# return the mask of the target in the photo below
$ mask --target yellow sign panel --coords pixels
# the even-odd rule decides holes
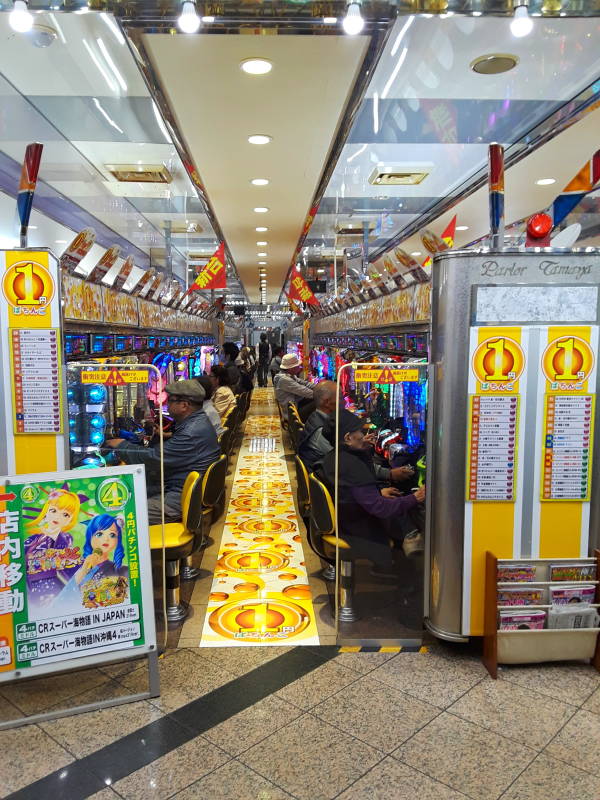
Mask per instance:
[[[81,372],[81,382],[84,384],[101,384],[116,385],[145,383],[148,381],[148,374],[147,370],[122,370],[113,369],[109,370],[85,371]]]
[[[354,378],[356,382],[370,382],[380,384],[387,384],[405,382],[418,382],[420,378],[419,369],[392,369],[388,368],[380,369],[377,368],[373,369],[356,369]]]

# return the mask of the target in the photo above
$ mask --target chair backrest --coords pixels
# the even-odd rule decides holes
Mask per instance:
[[[300,508],[310,503],[310,498],[309,479],[308,472],[304,463],[300,457],[296,454],[295,458],[297,486],[297,494],[298,504]]]
[[[333,502],[330,493],[324,484],[312,473],[309,475],[309,489],[311,508],[311,521],[322,535],[331,535],[335,530],[335,514]]]
[[[191,529],[189,524],[190,510],[195,486],[200,482],[200,474],[196,471],[192,471],[187,476],[182,490],[181,499],[182,520],[184,527],[189,530]]]
[[[231,433],[229,426],[224,426],[224,428],[218,439],[222,454],[227,455],[229,454],[229,450]]]
[[[225,482],[227,470],[227,456],[221,455],[217,460],[211,463],[204,474],[202,482],[202,507],[214,507],[219,501],[225,488]]]

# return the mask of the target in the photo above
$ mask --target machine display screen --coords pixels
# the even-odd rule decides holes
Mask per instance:
[[[157,344],[157,337],[152,336],[147,338],[147,345],[148,349],[152,349],[156,348]]]
[[[169,345],[170,347],[174,347],[178,346],[179,342],[179,341],[178,337],[169,337]]]
[[[114,345],[114,335],[109,335],[91,334],[91,353],[94,355],[110,353],[113,351]]]
[[[115,335],[115,352],[122,352],[129,351],[133,350],[133,336],[129,335]]]
[[[66,355],[84,355],[88,354],[89,348],[88,334],[66,334],[65,339],[65,351]]]
[[[148,340],[146,337],[134,336],[134,350],[138,351],[146,349]]]
[[[167,347],[167,343],[168,341],[167,337],[160,337],[158,341],[158,347],[162,349],[163,348]]]

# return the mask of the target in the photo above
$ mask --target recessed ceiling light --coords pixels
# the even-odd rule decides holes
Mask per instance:
[[[252,185],[259,186],[265,186],[269,184],[269,180],[268,179],[260,178],[256,178],[251,180]]]
[[[555,183],[557,179],[551,178],[543,178],[536,181],[536,184],[542,186],[551,185]]]
[[[55,243],[58,244],[66,244],[67,242],[67,240],[55,240]]]
[[[411,253],[412,256],[417,257],[422,255],[422,252],[420,251],[415,251]]]
[[[256,254],[258,255],[257,256],[262,258],[267,256],[267,253],[265,252],[260,252]]]
[[[268,228],[266,227],[256,227],[255,230],[257,232],[264,232],[268,231]]]
[[[269,73],[272,69],[273,65],[269,60],[261,58],[249,58],[242,61],[240,65],[241,69],[248,74],[253,75],[263,75]]]
[[[259,145],[264,145],[272,141],[272,137],[268,135],[260,134],[255,134],[248,137],[248,142],[252,144]]]
[[[456,229],[458,231],[465,231],[469,229],[469,226],[463,225],[459,226],[457,226]]]
[[[265,261],[258,261],[259,265],[265,265],[268,263]]]
[[[268,207],[256,207],[252,210],[257,213],[266,213],[269,211]]]
[[[512,70],[519,62],[519,58],[515,55],[501,53],[503,54],[488,54],[478,57],[470,63],[470,67],[473,71],[479,74],[490,75],[500,74]]]
[[[214,23],[215,21],[215,17],[211,15],[207,15],[202,17],[201,20],[204,23]]]
[[[265,241],[257,241],[257,246],[266,246],[268,243]]]
[[[323,19],[323,23],[326,24],[336,24],[337,22],[337,17],[324,17]]]

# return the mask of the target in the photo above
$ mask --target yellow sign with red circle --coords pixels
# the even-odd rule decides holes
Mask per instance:
[[[578,336],[568,334],[551,340],[546,348],[542,357],[542,369],[549,384],[549,391],[571,392],[569,391],[582,392],[586,390],[586,382],[594,368],[594,354],[590,344]]]
[[[480,343],[473,354],[472,363],[473,372],[480,385],[481,392],[510,392],[517,391],[517,383],[525,368],[525,355],[520,343],[507,336],[495,336],[486,339]]]
[[[55,286],[53,277],[46,266],[34,260],[21,260],[13,264],[7,269],[2,282],[3,293],[14,314],[33,315],[44,315],[54,296]]]

